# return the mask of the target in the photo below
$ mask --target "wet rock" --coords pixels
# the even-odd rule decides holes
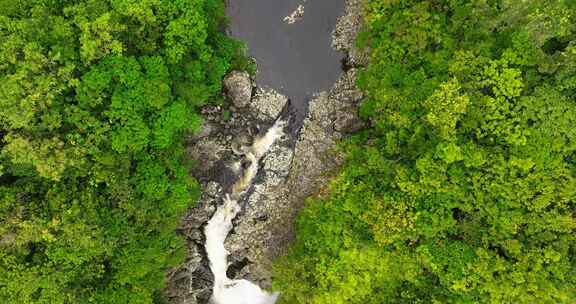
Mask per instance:
[[[347,56],[346,60],[348,65],[354,67],[363,66],[367,64],[369,60],[369,49],[358,49],[355,44],[357,33],[362,29],[365,12],[365,8],[366,0],[346,0],[345,14],[340,18],[333,34],[333,42],[332,44],[335,49],[346,52]]]
[[[331,178],[343,162],[344,158],[336,148],[337,143],[346,135],[340,130],[335,130],[334,126],[340,117],[343,126],[358,121],[357,114],[357,108],[351,105],[358,104],[363,95],[354,86],[357,74],[355,70],[350,70],[341,77],[330,91],[318,94],[310,103],[310,110],[308,116],[305,120],[298,140],[295,147],[287,179],[277,188],[272,188],[254,205],[269,204],[274,204],[266,222],[266,231],[270,233],[268,238],[260,242],[262,256],[271,261],[285,252],[294,236],[293,231],[294,221],[306,198],[319,192],[322,188],[327,186]]]
[[[334,123],[334,127],[335,131],[342,133],[351,133],[356,132],[360,130],[365,126],[364,122],[357,116],[355,112],[356,111],[355,107],[350,109],[346,109],[337,113],[336,112],[336,117]]]
[[[250,76],[247,72],[241,71],[234,71],[225,77],[225,78],[223,83],[227,93],[232,102],[236,107],[241,108],[245,107],[249,104],[252,94],[252,82]]]
[[[191,209],[183,222],[181,230],[188,240],[188,261],[177,270],[177,274],[170,279],[168,294],[172,303],[195,303],[204,304],[208,302],[211,292],[213,278],[205,255],[204,246],[205,239],[203,228],[213,214],[241,170],[243,147],[250,145],[255,135],[261,131],[259,124],[266,126],[272,124],[287,102],[287,98],[272,90],[259,90],[256,99],[255,107],[251,101],[248,108],[237,110],[242,115],[234,115],[226,122],[218,121],[208,122],[209,128],[190,140],[189,155],[197,164],[193,175],[201,181],[202,196],[195,208]],[[238,278],[248,279],[258,283],[263,283],[265,287],[270,287],[269,281],[263,282],[261,278],[270,278],[270,264],[262,257],[261,242],[270,238],[270,233],[265,230],[265,223],[274,204],[255,204],[262,200],[261,196],[271,192],[270,188],[279,185],[286,180],[290,165],[292,150],[285,147],[285,137],[283,147],[275,145],[262,161],[263,170],[258,182],[244,199],[244,213],[235,220],[234,233],[227,240],[226,245],[231,254],[229,260],[235,264],[233,274]],[[203,109],[205,115],[217,117],[221,111],[220,107],[208,106]],[[258,221],[261,225],[252,225]]]
[[[247,147],[251,144],[252,140],[252,138],[249,134],[245,132],[241,132],[232,139],[231,148],[233,152],[237,155],[244,155],[246,151],[245,151]]]
[[[272,121],[276,119],[282,110],[284,106],[287,102],[288,98],[272,89],[266,89],[258,88],[257,91],[250,104],[250,110],[259,120],[264,121]]]
[[[303,5],[299,5],[290,15],[286,16],[283,20],[288,24],[293,24],[300,20],[301,20],[304,15],[304,9],[305,9]]]
[[[273,224],[273,220],[279,217],[278,211],[282,209],[278,204],[286,201],[276,197],[284,188],[290,171],[294,151],[287,146],[289,138],[285,138],[276,142],[262,161],[261,174],[243,201],[245,206],[243,214],[238,217],[233,234],[226,241],[226,247],[235,259],[245,258],[250,261],[238,275],[256,282],[264,288],[270,288],[271,262],[266,250],[273,236],[269,228]]]
[[[215,182],[209,182],[202,185],[202,195],[199,201],[195,207],[191,209],[180,225],[179,229],[180,233],[186,237],[188,244],[187,260],[184,264],[169,273],[168,278],[170,282],[169,286],[165,292],[171,303],[188,304],[208,303],[208,300],[211,294],[213,277],[205,258],[204,245],[204,236],[202,232],[203,226],[210,218],[214,212],[223,192],[222,186]]]
[[[212,181],[202,185],[202,195],[195,207],[191,210],[183,221],[182,228],[187,236],[196,241],[200,241],[204,237],[196,238],[197,234],[192,234],[193,230],[200,228],[212,215],[215,210],[220,198],[223,194],[223,189],[221,185]]]
[[[244,259],[248,261],[236,275],[240,278],[248,279],[257,283],[264,288],[269,288],[271,283],[271,266],[275,257],[283,253],[293,237],[293,221],[303,204],[305,198],[315,193],[329,181],[329,177],[342,164],[344,157],[335,151],[336,143],[343,138],[345,129],[355,128],[358,121],[356,105],[363,95],[354,87],[357,71],[352,70],[342,75],[330,91],[317,94],[310,104],[310,110],[293,151],[287,139],[275,143],[262,162],[261,173],[251,190],[244,199],[244,211],[235,221],[234,233],[228,237],[225,243],[232,259],[240,261]],[[335,125],[340,126],[335,131]]]
[[[333,100],[338,100],[338,108],[347,107],[356,108],[359,102],[364,98],[363,94],[356,86],[356,80],[358,76],[358,69],[354,68],[350,68],[335,84],[334,87],[330,90],[329,94],[329,98]]]
[[[288,147],[280,145],[276,145],[271,148],[269,153],[265,156],[263,167],[264,172],[274,172],[278,175],[283,178],[287,177],[289,173],[293,156],[293,151]]]
[[[204,195],[208,198],[214,199],[220,197],[222,194],[223,190],[221,186],[218,183],[214,182],[208,182],[204,188]]]

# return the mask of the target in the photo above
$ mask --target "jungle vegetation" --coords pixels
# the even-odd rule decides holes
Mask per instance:
[[[361,75],[358,83],[367,96],[359,112],[372,126],[341,143],[348,160],[329,187],[329,194],[311,198],[297,221],[297,239],[290,252],[276,264],[276,287],[283,292],[283,303],[347,304],[422,303],[576,303],[576,2],[568,0],[368,0],[365,30],[359,37],[359,45],[370,48],[371,62]]]
[[[183,135],[196,129],[201,121],[197,108],[207,103],[219,102],[222,76],[232,68],[246,68],[241,45],[220,32],[224,16],[224,2],[215,0],[0,0],[0,303],[39,303],[54,304],[77,303],[160,303],[166,269],[183,261],[185,244],[175,233],[180,218],[198,195],[198,185],[189,175],[190,165],[185,161]]]

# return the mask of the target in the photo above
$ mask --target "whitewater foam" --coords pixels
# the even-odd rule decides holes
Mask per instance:
[[[238,203],[238,199],[250,186],[258,171],[260,159],[268,152],[273,143],[283,135],[286,122],[279,119],[264,135],[256,138],[251,146],[247,150],[245,156],[249,163],[248,167],[243,171],[238,180],[233,186],[231,193],[225,196],[222,204],[216,211],[204,230],[206,238],[205,246],[211,269],[214,275],[214,286],[211,300],[212,304],[274,304],[279,297],[278,293],[268,293],[252,282],[245,280],[233,280],[227,277],[228,262],[227,258],[229,253],[224,246],[225,239],[233,227],[232,221],[241,209]]]

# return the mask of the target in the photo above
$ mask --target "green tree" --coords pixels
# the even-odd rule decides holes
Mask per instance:
[[[198,186],[190,176],[182,139],[184,132],[193,132],[199,125],[198,107],[213,101],[221,91],[221,79],[229,69],[246,67],[242,46],[219,32],[224,16],[224,2],[219,0],[168,1],[164,0],[84,0],[80,1],[32,0],[15,1],[0,0],[0,157],[0,303],[152,303],[157,300],[164,285],[164,270],[182,261],[185,247],[175,230],[181,216],[198,196]]]
[[[277,261],[275,286],[283,292],[283,303],[574,303],[576,299],[576,161],[575,102],[576,6],[573,1],[547,1],[417,0],[395,1],[371,0],[367,2],[366,32],[360,35],[360,42],[371,48],[371,61],[358,80],[367,97],[359,111],[373,126],[344,142],[343,149],[348,158],[340,174],[330,185],[329,195],[311,199],[297,221],[297,239],[289,254]]]

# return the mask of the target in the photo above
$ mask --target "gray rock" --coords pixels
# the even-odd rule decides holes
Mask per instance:
[[[355,107],[350,109],[346,109],[337,113],[335,118],[334,125],[335,130],[341,133],[352,133],[361,130],[365,126],[364,122],[357,116],[355,112],[356,111]]]
[[[262,161],[262,167],[254,185],[241,201],[244,206],[243,211],[234,222],[234,232],[226,239],[225,246],[230,252],[230,260],[235,277],[247,279],[265,288],[270,288],[272,261],[278,256],[285,253],[294,236],[293,223],[306,197],[322,192],[343,162],[343,157],[336,148],[337,143],[349,132],[355,131],[365,124],[357,118],[357,106],[363,97],[361,92],[356,88],[357,70],[352,68],[341,76],[330,90],[316,95],[310,103],[308,116],[305,121],[293,151],[286,138],[276,143]],[[220,182],[202,182],[203,194],[196,207],[192,209],[183,221],[181,231],[187,237],[189,250],[187,263],[181,266],[170,280],[168,296],[173,304],[208,303],[213,279],[204,253],[202,229],[220,203],[227,185],[220,179],[201,172],[205,170],[218,171],[218,176],[224,175],[225,168],[214,165],[241,158],[233,155],[233,151],[240,152],[237,148],[245,144],[245,139],[241,138],[242,132],[257,128],[258,123],[269,125],[278,117],[288,99],[273,90],[259,88],[251,99],[248,93],[248,86],[251,94],[252,85],[247,74],[235,77],[232,73],[225,81],[228,94],[234,101],[233,94],[243,96],[233,104],[238,110],[222,127],[218,127],[207,137],[201,138],[190,147],[191,155],[199,164],[196,170],[200,176],[208,175],[212,179]],[[354,43],[357,31],[362,27],[363,0],[346,0],[346,13],[340,20],[334,34],[333,47],[348,54],[351,66],[361,65],[366,62],[362,51],[355,48]],[[215,117],[221,117],[220,108],[206,108],[206,113]],[[233,93],[238,87],[243,87],[242,92]],[[247,133],[253,137],[257,131]],[[242,77],[244,84],[237,85]],[[236,172],[234,168],[227,168],[231,172]]]
[[[246,107],[250,102],[252,95],[252,82],[250,76],[247,72],[241,71],[234,71],[225,77],[225,78],[223,83],[227,93],[232,102],[236,107],[241,108]]]
[[[359,66],[365,66],[368,62],[370,53],[368,49],[358,49],[355,44],[357,33],[362,29],[365,13],[365,8],[366,0],[346,0],[345,14],[340,18],[334,31],[332,44],[335,49],[346,52],[348,54],[347,59],[349,65],[354,67]]]
[[[218,183],[214,182],[208,182],[204,188],[204,194],[209,198],[217,198],[222,195],[223,190],[222,189],[222,188]]]
[[[273,171],[284,178],[288,176],[291,166],[293,155],[293,151],[289,148],[284,146],[278,145],[274,145],[266,156],[264,160],[263,168],[264,172]]]
[[[266,89],[258,88],[257,91],[250,104],[250,109],[253,114],[260,120],[267,121],[272,121],[276,119],[281,112],[288,100],[288,98],[272,89]]]
[[[241,260],[245,259],[249,262],[237,275],[259,283],[263,288],[270,288],[271,267],[271,259],[267,255],[266,246],[273,237],[270,227],[275,219],[281,217],[277,212],[283,209],[278,206],[286,201],[277,197],[283,190],[289,174],[294,151],[286,146],[288,138],[284,138],[273,145],[262,161],[261,176],[243,200],[245,206],[243,214],[236,220],[234,234],[230,235],[226,241],[226,247],[231,253],[232,259]]]
[[[209,297],[212,289],[212,275],[205,258],[205,252],[203,246],[204,242],[203,227],[215,212],[216,206],[220,201],[223,190],[221,186],[215,182],[202,183],[202,195],[195,207],[191,209],[180,225],[179,230],[188,239],[188,250],[186,262],[181,266],[170,271],[168,277],[170,283],[168,287],[165,291],[165,295],[169,298],[171,303],[188,304],[207,303]]]
[[[232,141],[231,146],[232,151],[237,155],[244,155],[245,153],[245,149],[250,145],[252,141],[252,137],[246,132],[240,132],[239,134],[234,137],[231,141]]]
[[[310,110],[294,150],[290,149],[285,140],[275,143],[263,160],[260,176],[244,200],[245,204],[244,212],[235,221],[234,234],[230,235],[226,241],[226,247],[230,252],[233,260],[245,260],[250,261],[237,273],[238,277],[249,279],[266,288],[270,287],[271,279],[271,266],[274,259],[285,251],[293,236],[293,221],[302,206],[305,198],[316,193],[329,182],[329,176],[342,164],[343,156],[335,152],[336,143],[343,137],[342,132],[333,130],[336,124],[349,128],[354,127],[358,120],[356,108],[350,105],[357,104],[361,95],[354,87],[357,71],[351,70],[342,76],[330,91],[317,94],[310,104]]]

